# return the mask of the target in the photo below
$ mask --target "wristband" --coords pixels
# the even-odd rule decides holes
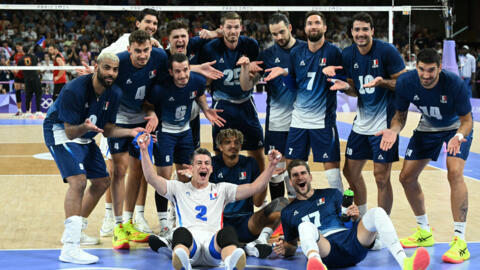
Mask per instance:
[[[460,142],[464,139],[464,135],[461,133],[457,133],[453,136],[456,137],[458,137],[458,139]]]

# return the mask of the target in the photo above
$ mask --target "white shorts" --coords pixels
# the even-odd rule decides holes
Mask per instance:
[[[192,266],[218,266],[222,263],[221,258],[219,259],[214,258],[209,249],[211,241],[215,237],[215,233],[207,232],[203,231],[191,230],[189,229],[193,236],[193,240],[194,240],[196,244],[196,248],[195,252],[191,258],[190,257],[190,262]]]

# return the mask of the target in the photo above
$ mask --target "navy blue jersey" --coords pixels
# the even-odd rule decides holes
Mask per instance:
[[[187,85],[181,89],[174,84],[172,76],[166,80],[155,84],[147,96],[147,101],[155,106],[156,114],[161,117],[162,127],[162,131],[166,132],[175,133],[181,132],[187,130],[189,126],[192,104],[197,96],[203,96],[206,85],[206,79],[201,75],[194,72],[190,72],[190,77]]]
[[[307,43],[300,44],[290,51],[292,67],[289,70],[289,76],[295,78],[297,91],[297,95],[292,114],[292,118],[291,127],[306,129],[320,129],[335,126],[336,122],[336,107],[337,101],[336,96],[336,92],[329,89],[333,83],[327,82],[327,77],[323,74],[322,69],[327,66],[334,65],[341,65],[342,59],[340,49],[325,40],[324,45],[313,54],[309,49]]]
[[[259,53],[259,49],[257,41],[251,38],[240,35],[237,47],[233,51],[226,47],[223,38],[218,38],[211,41],[204,45],[200,53],[199,58],[200,63],[208,62],[216,60],[216,63],[212,66],[223,73],[225,75],[220,79],[212,81],[211,88],[213,92],[213,98],[216,100],[227,100],[240,101],[247,100],[251,95],[251,91],[244,91],[241,89],[239,79],[241,67],[236,65],[237,61],[244,55],[248,57],[252,61],[256,60]]]
[[[288,131],[290,127],[291,117],[293,109],[293,104],[296,98],[297,92],[287,87],[281,78],[278,77],[266,84],[267,98],[267,114],[266,125],[269,131]],[[281,47],[276,43],[260,53],[259,61],[263,61],[264,69],[275,67],[281,67],[288,70],[291,65],[290,60],[290,51],[300,44],[304,44],[305,41],[297,40],[293,47],[289,49],[285,49]]]
[[[281,220],[284,233],[285,241],[292,242],[296,240],[299,236],[298,231],[299,224],[303,222],[311,222],[316,226],[322,235],[324,235],[329,232],[340,229],[346,229],[344,223],[340,220],[339,215],[341,211],[342,197],[341,192],[336,189],[327,188],[329,189],[316,189],[311,197],[306,200],[300,200],[296,199],[283,209],[281,213]]]
[[[459,76],[448,71],[442,70],[439,75],[439,80],[435,87],[431,89],[426,89],[421,85],[417,70],[412,70],[401,75],[397,80],[395,91],[395,106],[398,111],[407,111],[410,103],[412,103],[421,111],[422,115],[417,130],[429,132],[436,131],[441,131],[457,129],[460,125],[459,116],[463,116],[471,112],[472,108],[469,100],[468,91]]]
[[[379,76],[385,79],[390,79],[390,76],[405,69],[404,62],[396,48],[391,44],[378,40],[374,39],[371,49],[367,54],[363,55],[359,52],[357,45],[353,44],[343,50],[342,54],[343,62],[343,66],[348,78],[353,80],[358,94],[357,105],[357,115],[354,121],[353,129],[356,133],[366,135],[372,135],[380,131],[389,127],[389,123],[395,112],[393,103],[394,99],[394,92],[390,90],[380,87],[372,87],[364,88],[363,85],[372,81]]]
[[[255,159],[241,155],[239,155],[239,162],[233,167],[227,167],[224,163],[221,154],[215,156],[212,158],[213,172],[210,177],[210,182],[215,183],[227,182],[238,185],[252,183],[260,174],[259,168]],[[252,214],[254,210],[253,197],[251,197],[246,199],[227,204],[224,210],[224,216],[227,218],[242,216]]]
[[[146,122],[143,118],[145,116],[142,110],[143,103],[148,91],[150,91],[155,81],[163,82],[168,75],[167,66],[167,56],[163,49],[152,48],[150,58],[145,67],[139,69],[133,66],[130,58],[130,54],[127,50],[116,55],[120,58],[119,73],[115,82],[122,90],[123,94],[116,123],[125,124],[136,124]]]
[[[49,109],[43,124],[45,141],[47,146],[62,144],[68,142],[72,142],[67,137],[65,131],[64,122],[73,125],[78,125],[83,124],[87,118],[98,127],[102,129],[108,121],[110,123],[115,123],[118,109],[122,93],[120,88],[114,84],[111,88],[105,89],[101,96],[97,97],[94,91],[91,74],[85,76],[81,76],[67,83],[62,89],[59,96],[55,102]],[[72,141],[82,143],[88,143],[98,134],[95,132],[89,132]]]

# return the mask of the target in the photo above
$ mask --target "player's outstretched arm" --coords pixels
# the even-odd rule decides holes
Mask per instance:
[[[191,65],[191,70],[200,74],[210,80],[216,80],[222,78],[224,74],[220,71],[213,67],[213,66],[216,62],[216,60],[213,61],[209,62],[208,62],[198,65]]]
[[[383,151],[385,151],[389,150],[393,146],[396,141],[398,135],[405,125],[407,117],[408,111],[402,112],[397,110],[393,118],[392,119],[391,124],[389,129],[385,129],[375,134],[375,136],[382,136],[380,147]]]
[[[344,69],[343,68],[342,66],[328,66],[322,69],[322,73],[330,77],[332,77],[336,75],[336,70],[340,69]]]
[[[395,90],[396,82],[397,78],[403,73],[407,71],[406,69],[403,70],[398,72],[394,74],[390,75],[390,79],[386,79],[382,77],[379,76],[375,78],[370,82],[363,85],[364,88],[375,87],[380,87],[393,91]]]
[[[159,121],[154,109],[154,106],[147,101],[144,101],[144,105],[143,103],[142,108],[146,113],[146,117],[144,117],[144,120],[147,120],[147,123],[145,128],[147,133],[151,133],[151,132],[155,131],[158,125]]]
[[[123,128],[111,123],[107,123],[104,127],[104,130],[103,135],[106,137],[113,137],[117,138],[124,137],[136,137],[139,132],[146,132],[146,131],[143,127],[138,127],[133,129]]]
[[[455,155],[459,153],[461,144],[462,143],[468,141],[464,138],[469,135],[472,129],[473,125],[473,121],[471,113],[467,113],[469,114],[463,116],[459,116],[460,124],[461,122],[459,129],[458,127],[457,132],[454,137],[452,137],[449,141],[447,146],[447,150],[451,155]]]
[[[213,109],[208,107],[208,103],[207,103],[205,94],[202,94],[204,95],[198,97],[195,99],[197,103],[200,107],[203,112],[212,125],[216,125],[219,127],[223,127],[226,122],[226,120],[218,115],[218,113],[220,113],[224,111],[221,109]]]
[[[255,181],[249,184],[243,184],[238,186],[237,188],[235,200],[242,200],[250,197],[266,189],[267,185],[273,174],[275,170],[276,166],[282,157],[281,153],[277,150],[271,150],[268,155],[269,162],[269,166],[257,177]]]
[[[267,69],[266,68],[265,72],[269,72],[269,73],[265,79],[263,79],[267,82],[276,78],[279,76],[286,76],[288,75],[288,71],[280,67],[275,67]]]
[[[64,123],[65,131],[67,138],[70,140],[80,137],[86,133],[91,131],[101,133],[105,132],[104,131],[104,130],[99,128],[88,119],[86,119],[85,122],[79,125],[73,125],[66,123]]]
[[[151,184],[160,195],[165,195],[167,191],[167,183],[165,179],[157,174],[151,161],[148,151],[148,145],[150,144],[151,136],[146,133],[139,136],[137,142],[140,149],[142,169],[146,180],[149,184]]]

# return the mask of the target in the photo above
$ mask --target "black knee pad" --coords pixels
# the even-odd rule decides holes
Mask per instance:
[[[193,242],[193,237],[190,231],[184,227],[179,227],[173,232],[172,241],[172,249],[178,245],[179,244],[181,244],[187,247],[189,249]]]
[[[217,233],[216,241],[218,245],[221,249],[230,245],[234,245],[239,246],[238,237],[236,232],[234,228],[230,226],[227,226],[223,228]]]
[[[289,204],[289,200],[283,197],[280,197],[273,200],[266,206],[265,205],[264,212],[265,216],[267,217],[274,212],[279,212],[285,207]]]

